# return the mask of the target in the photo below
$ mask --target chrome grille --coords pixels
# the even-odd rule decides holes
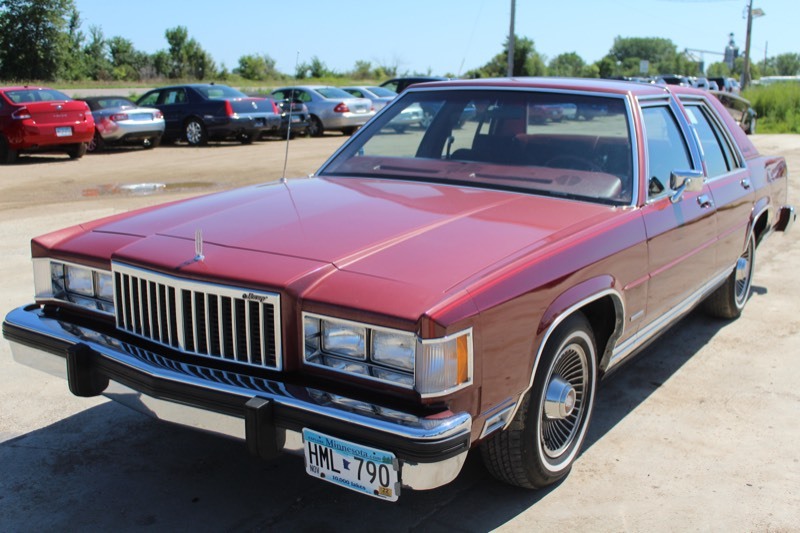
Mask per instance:
[[[112,267],[115,286],[115,309],[118,328],[149,340],[187,353],[273,369],[281,369],[279,304],[280,300],[277,294],[211,284],[177,278],[115,263]]]

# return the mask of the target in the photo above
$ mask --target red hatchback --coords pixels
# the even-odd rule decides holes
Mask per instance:
[[[58,91],[49,88],[24,86],[0,88],[0,163],[14,163],[19,153],[48,152],[64,152],[73,160],[85,155],[87,144],[94,135],[94,120],[85,102],[77,101]]]

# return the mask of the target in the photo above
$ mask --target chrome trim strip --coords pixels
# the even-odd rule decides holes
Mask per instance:
[[[607,366],[604,370],[609,370],[618,364],[659,333],[663,332],[668,325],[678,320],[695,307],[704,297],[715,289],[730,275],[732,268],[729,268],[718,274],[689,297],[643,328],[630,338],[615,348]]]

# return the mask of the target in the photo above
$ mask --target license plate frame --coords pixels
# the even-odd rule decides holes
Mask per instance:
[[[56,127],[55,129],[55,133],[57,137],[68,137],[73,135],[73,130],[71,126],[63,126],[61,127]]]
[[[319,479],[378,499],[396,502],[400,494],[400,467],[399,462],[393,453],[365,446],[324,434],[307,428],[302,429],[306,474]]]

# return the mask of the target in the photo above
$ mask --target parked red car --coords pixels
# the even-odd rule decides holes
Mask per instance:
[[[93,139],[95,125],[91,113],[85,102],[75,100],[57,90],[41,87],[22,86],[0,88],[0,163],[14,163],[19,153],[58,152],[66,153],[71,159],[78,159],[86,153],[87,143]]]
[[[521,78],[440,82],[412,86],[385,107],[310,177],[277,181],[119,215],[37,237],[32,244],[36,302],[8,313],[2,329],[17,362],[67,378],[70,391],[79,396],[105,395],[151,416],[245,440],[250,451],[266,459],[284,451],[305,455],[305,473],[373,497],[396,501],[402,488],[432,489],[457,477],[471,448],[480,447],[488,469],[499,479],[520,487],[539,488],[561,480],[577,461],[587,433],[600,380],[663,333],[698,304],[725,320],[739,317],[749,299],[758,245],[772,232],[788,230],[797,216],[787,201],[788,170],[783,157],[761,155],[714,95],[696,89],[613,81]],[[389,126],[405,110],[425,105],[433,111],[429,124],[396,135]],[[545,106],[592,111],[556,122],[531,120]]]

